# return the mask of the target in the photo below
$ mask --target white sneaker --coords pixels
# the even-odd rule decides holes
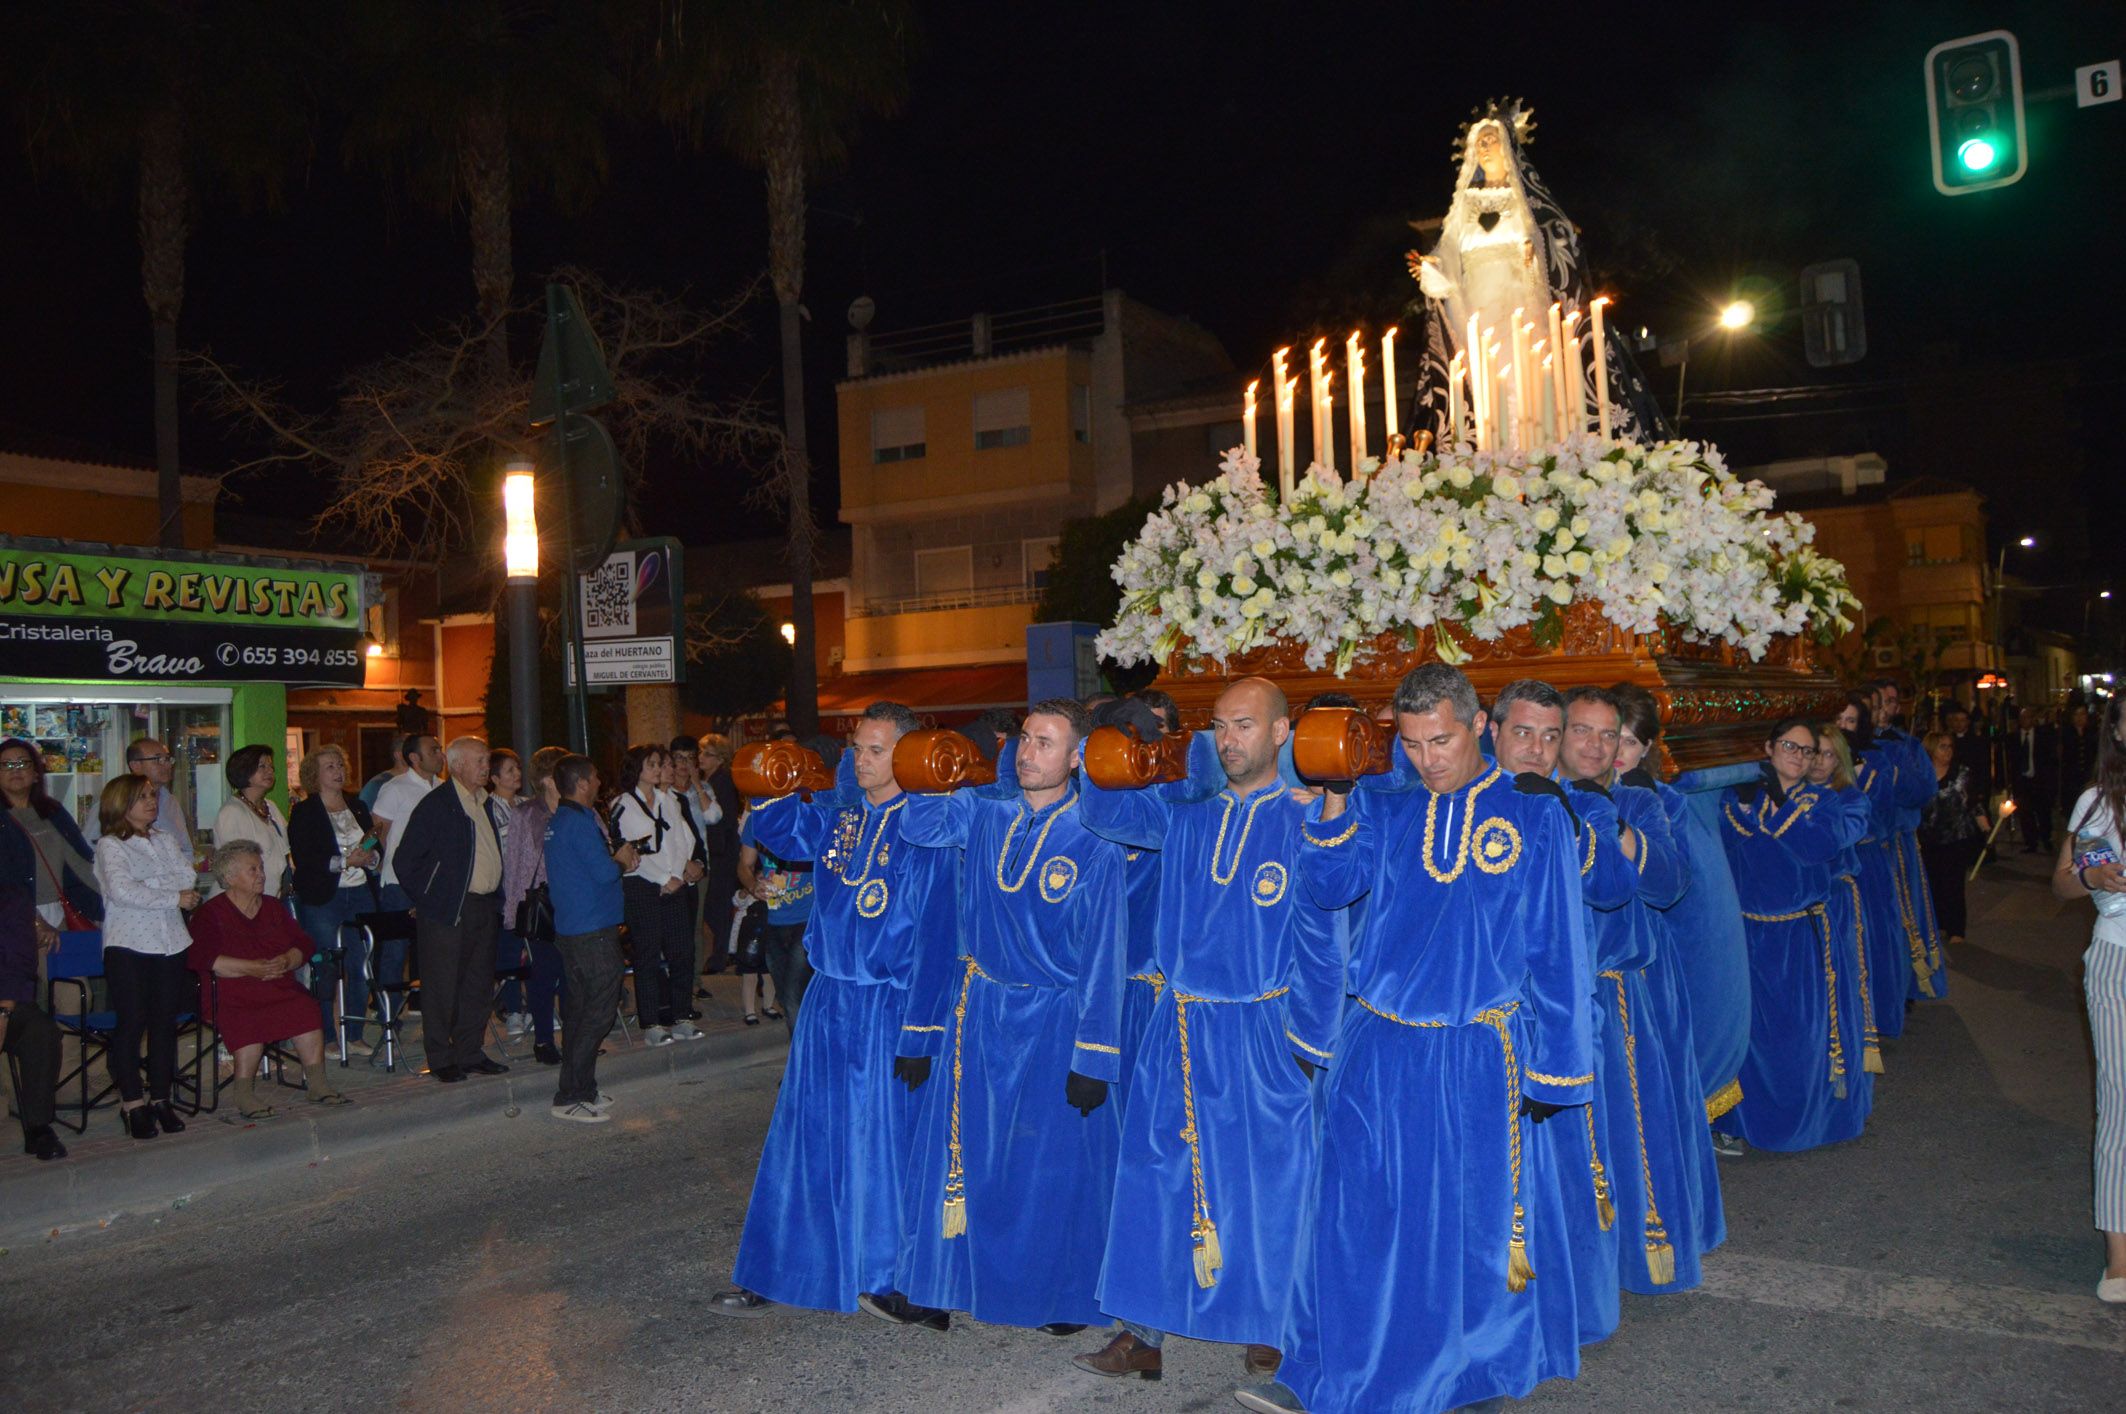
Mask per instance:
[[[680,1020],[671,1030],[672,1039],[676,1041],[685,1041],[703,1038],[704,1034],[691,1020]]]
[[[643,1044],[648,1047],[661,1047],[673,1044],[675,1038],[671,1031],[661,1026],[651,1026],[643,1032]]]
[[[584,1123],[601,1123],[609,1121],[610,1116],[602,1111],[584,1103],[579,1102],[564,1106],[552,1106],[550,1112],[555,1119]]]
[[[2126,1304],[2126,1277],[2103,1277],[2097,1286],[2097,1296],[2100,1301],[2111,1304]]]
[[[602,1114],[606,1113],[615,1103],[614,1098],[608,1093],[600,1091],[595,1101],[585,1103]]]

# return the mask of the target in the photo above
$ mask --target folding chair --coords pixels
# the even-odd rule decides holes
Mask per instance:
[[[55,1087],[55,1099],[60,1110],[79,1110],[78,1123],[56,1116],[56,1122],[79,1134],[85,1133],[91,1110],[117,1104],[116,1084],[105,1065],[105,1084],[91,1093],[90,1067],[98,1060],[105,1059],[115,1030],[115,1011],[90,1011],[91,982],[104,976],[101,930],[62,931],[58,945],[48,954],[45,1008],[64,1038],[74,1039],[79,1047],[78,1064],[60,1074]],[[63,1009],[56,997],[62,986],[73,990],[76,1004]],[[69,1086],[78,1086],[79,1102],[70,1103],[63,1099]]]
[[[362,932],[365,952],[363,964],[368,971],[370,992],[376,996],[383,1035],[385,1068],[395,1072],[398,1050],[397,1037],[405,1008],[406,996],[416,985],[404,979],[385,981],[377,976],[374,964],[380,943],[404,939],[411,944],[416,932],[413,914],[407,909],[359,914],[352,921]],[[342,1017],[341,1059],[344,1066],[345,970],[343,966],[337,989],[338,1008]]]
[[[179,1014],[177,1024],[180,1036],[190,1033],[194,1044],[191,1061],[176,1068],[172,1080],[172,1102],[190,1115],[217,1110],[221,1083],[218,1059],[221,1033],[206,1011],[186,1011]],[[188,983],[197,997],[196,979],[188,972]],[[191,1099],[181,1098],[189,1093]]]

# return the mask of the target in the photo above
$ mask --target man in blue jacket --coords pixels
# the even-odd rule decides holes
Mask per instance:
[[[555,766],[555,783],[560,799],[544,837],[545,870],[554,911],[555,941],[563,966],[562,1061],[552,1111],[554,1118],[585,1123],[605,1123],[611,1101],[598,1090],[594,1062],[616,1016],[623,971],[619,934],[623,913],[621,877],[638,863],[634,845],[623,842],[615,850],[595,804],[601,783],[594,762],[582,755],[568,755]]]

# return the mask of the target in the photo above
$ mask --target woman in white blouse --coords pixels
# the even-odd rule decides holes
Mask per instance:
[[[145,777],[125,775],[108,782],[98,799],[101,835],[95,849],[95,874],[105,902],[103,956],[108,998],[117,1019],[106,1057],[112,1079],[121,1094],[121,1119],[133,1139],[148,1139],[185,1128],[169,1101],[176,1067],[176,1024],[190,979],[185,957],[191,941],[182,913],[200,904],[195,868],[182,843],[155,827],[159,804],[158,788]],[[143,1032],[147,1039],[147,1084],[143,1091],[140,1055]]]
[[[611,813],[617,836],[637,845],[640,862],[623,880],[623,903],[634,967],[638,1022],[647,1045],[658,1046],[703,1035],[687,1016],[692,999],[694,960],[690,909],[683,889],[701,876],[701,867],[693,858],[697,837],[669,787],[669,753],[663,745],[632,746],[623,758]]]
[[[283,898],[289,860],[288,824],[277,805],[268,795],[276,782],[276,764],[272,748],[262,745],[250,745],[235,751],[225,764],[225,776],[234,794],[217,811],[213,837],[217,847],[239,838],[258,844],[263,862],[266,895]]]

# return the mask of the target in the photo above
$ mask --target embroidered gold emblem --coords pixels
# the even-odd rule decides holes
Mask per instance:
[[[1075,883],[1078,875],[1077,867],[1072,859],[1064,856],[1053,856],[1042,864],[1040,876],[1040,894],[1044,901],[1051,903],[1059,903],[1068,895]]]
[[[1517,863],[1522,847],[1522,837],[1510,821],[1494,816],[1486,819],[1478,826],[1472,837],[1473,860],[1481,871],[1495,875],[1504,874]]]
[[[1259,906],[1268,907],[1280,902],[1285,893],[1288,881],[1287,871],[1283,865],[1271,860],[1260,865],[1254,873],[1252,884],[1253,901]]]
[[[888,904],[889,894],[888,886],[885,880],[875,878],[866,882],[857,892],[856,907],[858,914],[867,919],[877,918],[885,912]]]

